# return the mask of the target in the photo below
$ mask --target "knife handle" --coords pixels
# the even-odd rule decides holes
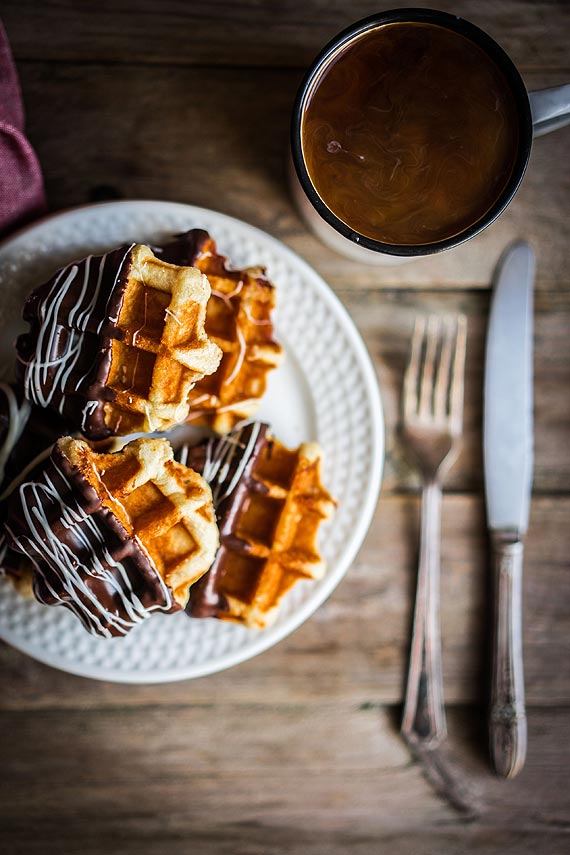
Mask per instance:
[[[522,579],[523,545],[520,540],[510,540],[499,534],[492,537],[493,567],[495,594],[495,609],[491,698],[490,709],[490,750],[495,770],[498,775],[507,778],[514,778],[524,765],[526,753],[527,735],[524,689],[522,641]]]

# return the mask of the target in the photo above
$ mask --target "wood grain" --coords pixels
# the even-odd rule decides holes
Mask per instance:
[[[190,852],[194,855],[409,855],[534,855],[567,853],[569,825],[568,798],[570,682],[570,264],[568,128],[537,141],[520,191],[506,213],[482,235],[454,251],[398,267],[375,269],[336,257],[307,232],[290,202],[285,175],[289,119],[294,95],[308,63],[327,40],[352,21],[379,9],[372,1],[309,0],[278,3],[176,0],[3,1],[2,13],[20,72],[30,136],[43,166],[51,210],[111,198],[153,198],[187,202],[222,211],[263,228],[299,252],[334,288],[363,334],[379,377],[386,416],[388,445],[384,489],[369,536],[344,582],[313,618],[275,648],[230,671],[191,682],[137,687],[83,680],[51,669],[0,644],[0,821],[2,854],[156,855]],[[492,271],[505,245],[519,236],[531,240],[538,259],[535,325],[536,454],[535,487],[524,575],[524,638],[530,750],[524,772],[513,782],[498,781],[489,772],[484,721],[485,652],[490,612],[480,450],[481,390],[485,331]],[[443,512],[442,591],[443,662],[450,734],[439,761],[470,794],[470,811],[461,815],[427,782],[425,768],[411,761],[397,733],[408,650],[417,550],[418,484],[397,434],[399,398],[410,332],[417,312],[461,311],[469,318],[464,450],[449,479]],[[517,63],[529,88],[540,88],[569,80],[570,5],[564,0],[440,0],[438,7],[474,21],[499,41]]]
[[[497,222],[478,237],[452,251],[407,264],[377,269],[350,261],[327,250],[309,234],[296,213],[288,194],[285,169],[291,108],[301,76],[298,71],[267,69],[236,69],[231,72],[231,99],[228,95],[228,71],[219,69],[124,66],[120,72],[120,97],[110,97],[117,85],[117,68],[91,65],[21,62],[19,67],[27,113],[29,135],[44,166],[49,204],[55,210],[105,198],[153,198],[193,203],[221,211],[257,225],[283,240],[308,261],[337,289],[424,288],[488,288],[497,259],[509,241],[523,236],[531,241],[538,254],[537,289],[566,289],[570,281],[567,253],[570,230],[566,207],[570,192],[570,166],[566,155],[570,130],[564,129],[537,140],[525,179],[513,202]],[[530,73],[527,83],[538,88],[560,80],[551,74]]]
[[[360,291],[342,289],[337,292],[364,337],[378,374],[386,422],[387,452],[383,489],[392,491],[417,489],[419,485],[417,474],[410,463],[410,455],[402,441],[398,429],[403,378],[409,354],[409,345],[415,318],[418,314],[462,312],[468,319],[468,337],[462,453],[445,480],[447,489],[459,491],[482,490],[483,482],[481,438],[485,344],[489,299],[488,293],[466,292]],[[538,292],[535,303],[535,346],[534,361],[535,383],[535,463],[534,488],[537,493],[565,490],[570,482],[570,395],[562,391],[570,388],[570,296],[568,292]]]
[[[205,829],[194,823],[179,830],[170,828],[167,819],[155,832],[154,825],[160,825],[156,817],[151,833],[141,837],[140,825],[147,826],[142,819],[135,834],[122,828],[120,823],[111,827],[108,813],[102,830],[97,823],[94,837],[88,836],[75,826],[65,827],[56,821],[47,820],[40,825],[43,834],[56,842],[58,855],[108,855],[165,855],[165,849],[174,855],[190,852],[194,855],[322,855],[377,855],[386,851],[393,855],[449,855],[535,855],[545,853],[549,855],[567,855],[568,837],[566,832],[531,832],[502,828],[480,829],[449,823],[445,829],[433,829],[410,832],[360,833],[357,828],[347,833],[299,830],[289,826],[267,826],[248,820]],[[22,829],[10,834],[7,855],[45,855],[45,842],[38,839],[23,822]]]
[[[218,838],[252,846],[251,852],[273,852],[286,829],[285,842],[313,835],[313,847],[338,837],[349,850],[351,837],[360,842],[362,852],[375,852],[380,839],[403,832],[407,835],[436,833],[457,842],[457,812],[435,796],[398,735],[394,711],[340,702],[312,708],[301,704],[284,708],[258,703],[245,708],[184,706],[61,712],[5,713],[0,714],[3,766],[7,783],[0,800],[0,818],[5,840],[27,848],[32,838],[50,840],[50,851],[57,852],[86,838],[87,851],[135,852],[174,851],[211,852]],[[477,840],[477,833],[510,827],[528,835],[541,831],[545,840],[567,827],[568,710],[551,711],[532,710],[529,717],[530,743],[526,772],[507,786],[490,773],[480,740],[478,711],[458,709],[450,717],[450,738],[441,759],[468,783],[474,808],[465,841]]]
[[[383,496],[372,529],[355,564],[331,599],[303,626],[274,649],[227,672],[197,680],[162,686],[123,686],[85,680],[55,672],[10,649],[0,646],[0,682],[9,688],[0,698],[0,709],[81,708],[190,703],[195,705],[244,706],[269,697],[274,705],[319,704],[344,698],[357,705],[401,702],[408,653],[412,600],[416,575],[418,500],[412,496]],[[530,705],[570,704],[570,530],[567,524],[570,513],[570,498],[537,498],[532,505],[531,525],[526,544],[524,579],[524,641],[527,699]],[[441,609],[445,695],[449,705],[482,699],[489,679],[485,677],[485,653],[490,627],[491,605],[488,596],[488,557],[482,505],[478,498],[447,494],[443,507],[442,579]]]
[[[2,14],[17,59],[48,59],[54,62],[97,62],[193,65],[272,66],[305,67],[329,40],[354,21],[382,10],[374,0],[358,0],[348,3],[337,0],[314,0],[302,4],[295,0],[280,0],[279,4],[258,2],[235,3],[230,0],[163,0],[159,3],[148,0],[124,0],[109,2],[61,0],[57,3],[4,0]],[[509,0],[508,4],[485,0],[439,0],[436,8],[466,18],[484,29],[497,40],[523,70],[569,69],[567,38],[570,21],[567,4],[562,0]],[[38,33],[49,33],[49,38],[38,38]]]

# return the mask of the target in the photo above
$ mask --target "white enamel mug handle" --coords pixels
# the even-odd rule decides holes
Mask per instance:
[[[564,126],[570,123],[570,84],[567,84],[528,93],[531,109],[533,125],[533,135],[537,137]]]

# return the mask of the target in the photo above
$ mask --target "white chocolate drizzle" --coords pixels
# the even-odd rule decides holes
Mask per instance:
[[[9,497],[22,482],[26,477],[37,465],[48,457],[49,457],[54,445],[50,445],[36,456],[33,460],[29,462],[23,470],[5,489],[0,496],[0,501],[2,501]]]
[[[124,635],[133,627],[157,611],[169,611],[173,603],[170,591],[157,571],[156,575],[163,601],[145,607],[134,590],[126,567],[123,562],[116,560],[108,549],[106,533],[93,516],[86,513],[75,499],[64,500],[48,473],[44,472],[41,481],[28,481],[20,485],[20,501],[29,535],[17,535],[6,525],[13,544],[31,560],[37,574],[54,601],[47,604],[64,604],[79,617],[90,632],[107,638],[116,635]],[[54,507],[58,510],[58,518],[65,529],[73,529],[74,537],[78,540],[85,563],[79,559],[69,545],[57,538],[52,529],[44,502],[52,512]],[[118,598],[123,614],[119,614],[117,608],[110,610],[99,600],[86,582],[89,577],[95,578],[112,592],[114,600]],[[69,490],[73,488],[63,472],[52,459],[57,474]],[[58,591],[50,583],[50,575],[58,580]]]
[[[249,408],[255,405],[257,407],[259,403],[259,399],[255,398],[246,398],[235,402],[218,407],[216,406],[208,407],[201,409],[191,410],[186,418],[186,422],[201,418],[206,414],[211,413],[219,414],[224,412],[237,411],[235,412],[243,411],[244,408]],[[253,415],[250,411],[243,417]],[[193,402],[191,406],[195,406],[196,402]]]
[[[254,318],[251,312],[251,308],[244,303],[241,308],[248,319],[253,325],[262,326],[272,326],[274,321],[270,318]]]
[[[5,395],[8,405],[8,409],[7,416],[8,422],[6,435],[0,447],[0,483],[4,480],[5,468],[7,462],[14,447],[18,441],[27,422],[30,414],[31,408],[30,402],[24,399],[20,405],[18,405],[17,398],[13,390],[8,384],[0,383],[0,389]]]
[[[244,473],[248,463],[252,455],[263,424],[259,421],[244,426],[219,440],[209,440],[206,449],[206,458],[202,475],[211,486],[214,505],[217,506],[233,493]],[[229,481],[228,477],[236,454],[240,454],[240,459]],[[250,435],[246,444],[244,444],[244,433],[251,429]]]
[[[7,538],[5,532],[0,532],[0,577],[4,577],[6,575],[6,571],[4,567],[4,561],[8,548]]]
[[[89,400],[84,407],[82,413],[81,430],[85,433],[88,417],[93,414],[99,405],[99,402],[96,400]]]
[[[88,293],[89,277],[93,255],[78,263],[70,265],[58,273],[46,295],[38,302],[37,315],[40,324],[34,353],[26,365],[24,384],[26,398],[42,407],[50,406],[56,393],[62,395],[58,408],[62,414],[69,378],[80,357],[86,332],[96,306],[104,276],[107,260],[111,252],[100,257],[96,283],[91,294]],[[104,313],[95,331],[99,335],[107,319],[116,322],[118,318],[108,318],[109,304],[125,261],[134,243],[126,251],[117,269],[114,282],[109,294]],[[64,324],[59,322],[59,313],[64,300],[74,288],[78,291],[75,301]],[[74,386],[79,389],[91,369],[92,365]],[[62,348],[61,326],[66,327],[67,337]],[[83,271],[83,281],[78,285],[78,278]],[[52,376],[49,369],[54,369]],[[86,414],[84,409],[84,422]]]
[[[215,289],[211,289],[211,294],[224,302],[230,311],[234,312],[234,308],[231,303],[231,299],[236,296],[239,295],[244,286],[244,280],[240,279],[237,284],[233,291],[227,294],[224,293]]]
[[[238,320],[236,318],[236,326],[235,328],[239,346],[239,350],[231,373],[223,380],[223,385],[228,385],[232,383],[238,375],[242,367],[246,352],[246,343],[244,335]]]

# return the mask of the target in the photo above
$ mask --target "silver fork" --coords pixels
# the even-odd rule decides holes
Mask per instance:
[[[415,456],[423,479],[419,564],[409,668],[401,733],[411,747],[433,749],[445,738],[447,732],[443,696],[439,610],[441,484],[445,475],[457,457],[462,429],[463,395],[467,319],[462,315],[440,319],[436,316],[416,319],[409,364],[405,375],[403,397],[403,434]]]

